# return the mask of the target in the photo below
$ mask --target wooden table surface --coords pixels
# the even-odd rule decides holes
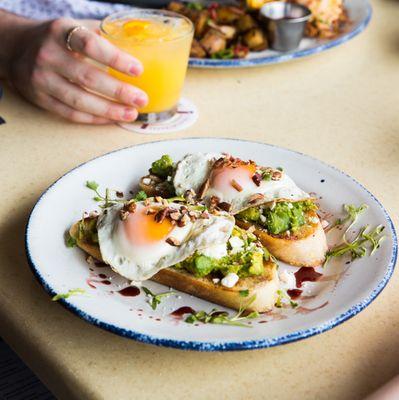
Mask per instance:
[[[397,225],[399,207],[399,4],[396,0],[373,1],[374,17],[366,32],[344,45],[317,56],[279,65],[232,71],[189,70],[184,93],[199,107],[200,118],[193,127],[177,134],[147,136],[131,133],[116,126],[92,127],[68,123],[30,105],[6,88],[4,97],[0,103],[0,114],[7,122],[0,126],[0,180],[2,189],[0,215],[0,334],[60,399],[266,399],[360,399],[399,372],[399,285],[396,272],[384,291],[373,304],[356,317],[328,332],[303,341],[270,349],[229,353],[198,353],[155,347],[119,337],[89,325],[52,301],[35,280],[28,267],[24,249],[24,228],[30,211],[42,191],[61,175],[78,164],[106,152],[138,143],[161,139],[194,136],[216,136],[252,139],[283,146],[309,154],[336,166],[358,179],[380,199]]]

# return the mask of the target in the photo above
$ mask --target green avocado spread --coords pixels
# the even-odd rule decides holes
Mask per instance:
[[[239,219],[249,222],[254,222],[266,229],[269,233],[278,235],[288,231],[294,232],[304,225],[310,222],[307,215],[308,211],[316,210],[317,208],[313,201],[309,200],[297,202],[282,202],[274,203],[273,207],[258,206],[247,209],[243,211],[236,216]]]
[[[237,236],[242,242],[242,246],[239,251],[232,248],[230,241],[227,244],[227,255],[217,259],[201,254],[197,251],[191,256],[173,267],[180,269],[184,269],[191,273],[197,277],[211,276],[217,278],[222,278],[230,273],[236,273],[240,278],[264,274],[264,267],[263,262],[269,260],[270,255],[265,247],[259,247],[255,236],[235,226],[232,237]]]

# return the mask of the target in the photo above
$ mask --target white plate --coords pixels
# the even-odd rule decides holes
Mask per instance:
[[[336,46],[342,45],[363,31],[370,22],[372,14],[372,9],[368,0],[346,0],[345,5],[350,21],[346,25],[342,33],[333,39],[316,39],[304,38],[297,49],[291,52],[279,52],[271,50],[266,50],[259,52],[251,52],[245,59],[238,59],[224,60],[204,58],[190,58],[189,66],[197,68],[234,68],[253,67],[290,61],[294,59],[308,56],[322,52]]]
[[[112,152],[85,163],[69,172],[49,187],[39,200],[31,213],[26,230],[26,249],[29,263],[35,275],[50,295],[66,292],[70,289],[85,288],[87,296],[73,296],[60,302],[77,315],[95,325],[120,335],[153,344],[180,348],[210,351],[250,349],[274,346],[304,338],[326,331],[353,316],[370,304],[386,285],[393,271],[397,253],[397,240],[392,222],[385,210],[375,197],[351,177],[336,169],[308,156],[282,148],[259,143],[239,140],[208,138],[190,138],[181,140],[163,141],[144,144]],[[176,161],[190,151],[213,152],[228,152],[245,159],[252,159],[262,165],[282,166],[304,190],[316,193],[319,198],[322,210],[332,214],[329,219],[334,219],[341,213],[342,203],[368,204],[370,209],[360,218],[359,225],[385,225],[386,239],[374,256],[362,258],[346,265],[345,259],[330,263],[326,270],[319,269],[325,276],[319,283],[305,283],[305,290],[316,297],[301,300],[299,308],[279,310],[252,321],[252,328],[246,328],[221,325],[190,325],[171,316],[170,312],[185,305],[197,310],[211,310],[215,305],[183,293],[165,299],[155,312],[150,308],[143,293],[135,297],[124,297],[116,292],[126,281],[112,273],[109,268],[90,268],[82,251],[77,248],[67,248],[64,243],[64,232],[75,222],[81,218],[83,211],[93,210],[96,206],[92,199],[92,193],[84,187],[87,180],[95,180],[103,186],[121,190],[126,193],[135,188],[139,178],[146,173],[151,162],[168,152]],[[161,285],[146,281],[146,286],[158,293],[168,289]],[[104,280],[97,276],[101,273],[111,278],[111,285],[94,282]],[[280,268],[295,269],[280,263]],[[97,290],[87,284],[89,278]]]

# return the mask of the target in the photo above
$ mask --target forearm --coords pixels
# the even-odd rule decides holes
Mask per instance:
[[[23,41],[29,41],[28,35],[25,35],[27,29],[32,26],[38,23],[37,21],[31,20],[0,9],[0,36],[1,40],[0,51],[0,79],[7,79],[9,76],[9,70],[11,62]]]

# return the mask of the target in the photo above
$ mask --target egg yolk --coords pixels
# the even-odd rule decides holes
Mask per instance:
[[[252,189],[256,188],[256,186],[252,179],[252,178],[256,171],[256,166],[252,164],[244,164],[236,167],[228,166],[217,168],[212,171],[210,178],[210,185],[213,189],[222,193],[232,193],[240,191],[235,187],[237,183],[243,190],[248,189]]]
[[[152,244],[161,240],[165,240],[174,227],[171,222],[170,219],[166,218],[161,222],[156,222],[153,214],[146,215],[147,206],[133,213],[129,214],[127,219],[124,222],[124,229],[129,242],[133,245],[145,245]]]

